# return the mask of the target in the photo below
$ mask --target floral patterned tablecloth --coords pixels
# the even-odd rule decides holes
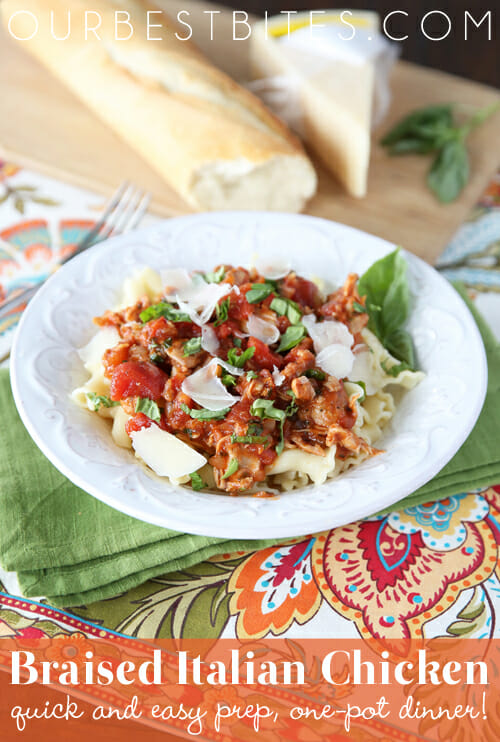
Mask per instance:
[[[130,635],[138,637],[226,637],[257,638],[273,635],[291,637],[364,637],[387,638],[449,635],[475,637],[498,636],[497,614],[500,610],[500,486],[481,491],[460,493],[441,501],[362,521],[283,545],[249,553],[223,554],[183,571],[163,576],[115,598],[79,608],[72,614],[18,596],[15,574],[0,573],[0,635],[59,636],[62,648],[70,633],[84,646],[84,635]],[[95,221],[103,205],[103,198],[7,163],[0,163],[0,298],[44,275],[76,244]],[[492,328],[500,338],[500,174],[492,182],[469,220],[462,226],[437,263],[447,278],[465,280],[480,308],[498,323]],[[0,326],[0,357],[7,355],[18,316],[16,312]]]

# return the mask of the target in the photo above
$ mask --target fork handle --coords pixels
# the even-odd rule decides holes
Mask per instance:
[[[37,292],[44,282],[42,282],[29,288],[0,304],[0,320],[5,319],[12,310],[20,304],[26,302],[30,301]]]

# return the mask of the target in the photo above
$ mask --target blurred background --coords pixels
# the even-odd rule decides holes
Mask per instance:
[[[347,0],[343,2],[315,0],[247,0],[219,0],[223,4],[259,15],[278,13],[282,10],[297,10],[353,8],[378,11],[382,18],[394,10],[401,10],[408,13],[408,17],[401,15],[392,16],[389,27],[394,37],[408,35],[408,39],[401,43],[402,58],[423,65],[432,67],[500,88],[500,57],[498,49],[500,18],[500,0],[489,2],[482,0],[391,0]],[[452,20],[452,28],[448,37],[440,41],[432,41],[426,38],[420,27],[423,16],[431,10],[443,10]],[[487,11],[492,11],[492,38],[488,40],[487,20],[477,30],[469,20],[469,39],[465,41],[465,14],[467,10],[478,23]],[[438,37],[447,31],[447,20],[435,14],[426,21],[425,27],[427,34]]]

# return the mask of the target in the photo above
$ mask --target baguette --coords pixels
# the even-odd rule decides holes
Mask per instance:
[[[178,40],[175,35],[176,25],[164,14],[162,18],[161,41],[147,41],[147,14],[154,6],[141,0],[94,0],[90,7],[87,0],[72,0],[70,7],[66,0],[4,0],[0,5],[3,22],[7,24],[16,11],[31,11],[38,20],[38,32],[31,40],[22,42],[26,48],[148,162],[194,208],[202,210],[252,209],[300,211],[317,186],[316,174],[300,143],[280,120],[270,113],[259,100],[210,63],[191,42]],[[114,25],[115,11],[128,11],[134,28],[134,35],[128,41],[116,41]],[[11,23],[16,36],[27,37],[33,32],[33,19],[26,13],[19,13]],[[86,41],[84,34],[85,11],[90,8],[103,18],[98,31],[101,41],[90,32]],[[71,9],[71,33],[65,41],[57,41],[51,34],[50,11],[53,11],[55,35],[64,37],[68,30],[67,11]]]

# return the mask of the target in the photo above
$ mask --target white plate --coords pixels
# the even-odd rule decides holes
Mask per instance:
[[[371,514],[394,503],[432,478],[450,459],[471,431],[484,401],[488,370],[481,337],[469,310],[450,284],[428,265],[411,254],[406,254],[414,303],[409,326],[426,379],[404,397],[380,445],[387,452],[320,486],[311,486],[270,499],[212,494],[173,487],[167,481],[149,476],[130,452],[114,446],[107,421],[76,406],[69,398],[70,392],[87,378],[75,349],[85,345],[96,330],[91,319],[116,303],[122,281],[137,268],[148,265],[157,269],[174,266],[207,270],[221,262],[247,265],[254,254],[285,254],[294,269],[305,276],[320,276],[340,285],[349,272],[363,273],[373,262],[395,248],[391,243],[339,224],[310,217],[280,214],[230,212],[193,215],[163,222],[153,228],[118,237],[88,251],[68,263],[49,280],[25,311],[13,348],[12,375],[15,400],[24,423],[37,445],[59,470],[81,488],[111,506],[137,518],[180,531],[231,538],[262,538],[289,537],[334,527]]]

